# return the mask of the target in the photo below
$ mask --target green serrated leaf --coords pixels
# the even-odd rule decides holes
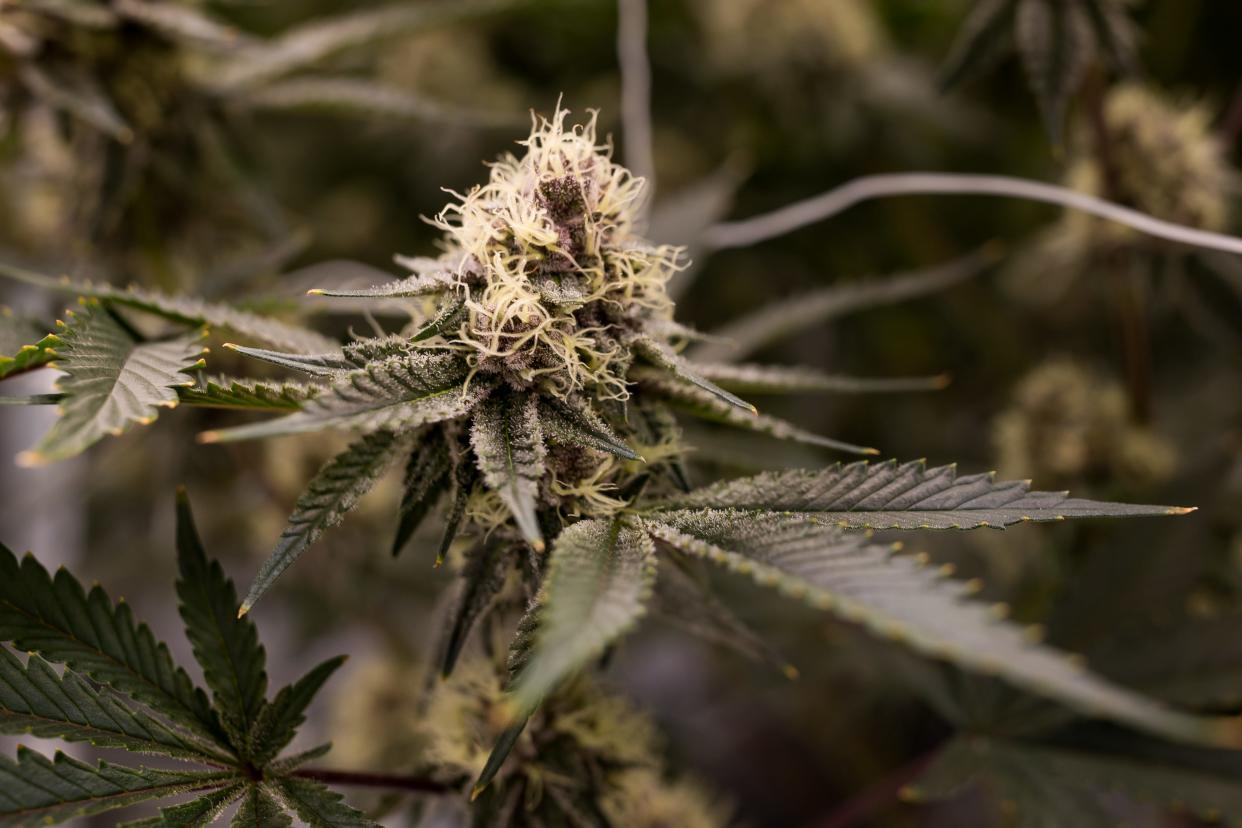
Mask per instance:
[[[668,507],[792,512],[813,516],[820,521],[856,528],[879,529],[963,529],[981,527],[1002,528],[1020,522],[1058,521],[1069,518],[1159,516],[1186,514],[1191,508],[1100,502],[1068,497],[1066,492],[1032,492],[1029,481],[997,481],[992,473],[958,476],[954,465],[929,468],[921,461],[872,463],[861,461],[845,465],[838,464],[819,471],[795,470],[762,473],[756,476],[716,483],[669,502]]]
[[[755,415],[758,411],[753,405],[714,384],[700,375],[695,369],[693,365],[675,353],[665,345],[649,337],[639,335],[630,344],[636,353],[660,369],[731,406]]]
[[[9,308],[0,306],[0,379],[43,366],[53,358],[50,349],[55,341],[54,337],[48,336],[46,328],[31,320],[14,315]]]
[[[398,556],[450,483],[451,460],[442,430],[436,429],[423,436],[412,452],[407,462],[403,484],[403,494],[399,509],[399,524],[392,547],[393,556]]]
[[[135,623],[128,605],[122,602],[114,605],[100,586],[87,593],[69,573],[60,569],[54,579],[31,555],[20,561],[6,548],[0,545],[0,640],[12,642],[15,647],[36,653],[51,662],[63,663],[76,672],[127,695],[167,716],[199,737],[226,750],[230,746],[205,695],[173,661],[166,646],[156,640],[147,626]]]
[[[333,298],[408,298],[424,296],[447,291],[453,286],[453,274],[445,270],[420,273],[388,283],[361,289],[314,289],[309,294]]]
[[[649,369],[638,367],[631,370],[629,375],[648,395],[659,397],[678,410],[708,421],[756,432],[781,440],[788,440],[833,450],[857,454],[878,454],[878,450],[820,436],[788,422],[768,415],[747,413],[723,402],[714,395],[690,384]]]
[[[331,428],[369,432],[384,430],[406,430],[466,415],[490,390],[490,385],[480,382],[464,387],[467,368],[457,356],[443,354],[414,354],[383,359],[340,377],[328,388],[306,402],[298,413],[274,420],[200,435],[203,442],[224,442],[309,432]]]
[[[177,495],[177,544],[179,577],[175,587],[180,600],[179,608],[194,655],[212,692],[216,710],[236,749],[244,755],[249,735],[266,703],[266,656],[253,623],[238,616],[238,601],[233,582],[227,578],[218,562],[208,560],[197,533],[187,496],[183,489]]]
[[[239,798],[247,786],[242,781],[236,783],[183,803],[162,808],[158,817],[134,823],[134,825],[164,828],[205,828],[215,823],[222,811]]]
[[[104,284],[59,280],[36,274],[0,261],[0,274],[45,289],[96,299],[106,303],[130,307],[189,325],[207,325],[214,329],[228,330],[281,349],[306,353],[329,352],[339,347],[339,343],[310,330],[229,306],[192,297],[172,296],[135,286],[124,289]]]
[[[364,494],[369,491],[398,457],[404,443],[390,432],[380,431],[364,436],[322,467],[299,498],[286,528],[252,584],[240,609],[241,614],[247,613],[275,581],[325,530],[338,524]]]
[[[536,514],[536,499],[539,483],[545,472],[546,449],[539,415],[538,398],[534,395],[492,397],[480,405],[472,420],[470,440],[484,483],[497,493],[512,513],[522,536],[537,550],[544,549],[544,541]]]
[[[314,354],[287,353],[226,343],[225,347],[246,356],[287,368],[318,376],[334,376],[344,371],[349,371],[356,367],[346,360],[339,349],[333,352]]]
[[[616,521],[588,520],[574,524],[562,532],[553,546],[539,600],[538,626],[530,654],[517,678],[512,692],[516,705],[523,714],[530,712],[560,681],[598,655],[633,626],[643,614],[655,582],[656,566],[653,544],[644,532]]]
[[[466,316],[466,299],[462,297],[453,297],[443,305],[435,317],[409,337],[411,342],[422,342],[455,329]]]
[[[977,74],[1009,49],[1014,18],[1019,0],[977,0],[963,23],[940,73],[941,88],[948,89]]]
[[[919,377],[883,378],[865,378],[828,374],[812,368],[722,363],[704,364],[694,362],[694,368],[700,375],[729,389],[743,393],[760,394],[821,392],[832,393],[891,393],[917,391],[939,390],[947,387],[948,377],[944,375]]]
[[[641,456],[621,440],[585,400],[565,401],[548,398],[540,400],[539,418],[550,440],[565,445],[580,446],[606,452],[630,460],[643,460]]]
[[[240,805],[230,824],[231,828],[287,828],[292,825],[292,819],[265,785],[249,785],[242,798]]]
[[[875,635],[898,642],[922,654],[995,677],[1089,716],[1105,718],[1176,740],[1225,746],[1242,743],[1242,723],[1235,719],[1199,717],[1171,709],[1082,669],[1063,653],[1041,645],[1018,626],[1005,622],[1003,613],[965,598],[970,588],[913,557],[892,554],[894,549],[872,543],[865,533],[855,533],[794,513],[698,509],[660,514],[645,524],[655,538],[684,553],[719,565],[852,623],[863,625]]]
[[[20,463],[31,465],[61,460],[74,456],[105,436],[119,434],[136,423],[147,424],[155,419],[160,408],[176,407],[178,400],[177,388],[194,382],[183,372],[198,365],[204,351],[199,333],[164,342],[138,343],[122,324],[98,303],[87,303],[56,336],[54,346],[57,366],[67,374],[56,383],[63,396],[60,405],[61,416],[34,449],[19,456]]]
[[[311,828],[380,828],[377,824],[358,811],[345,804],[341,795],[314,781],[293,777],[283,777],[272,780],[272,787],[278,791],[281,798],[290,809]]]
[[[255,762],[262,765],[271,761],[293,740],[298,728],[305,720],[305,710],[325,683],[346,660],[346,656],[338,656],[322,662],[297,681],[281,689],[272,702],[262,710],[249,736],[250,751]]]
[[[228,762],[229,757],[211,744],[173,727],[138,709],[107,689],[93,686],[68,669],[61,676],[37,655],[30,655],[25,666],[5,648],[0,647],[0,733],[15,735],[28,734],[42,738],[57,738],[72,742],[86,742],[99,747],[118,748],[132,752],[160,754],[185,759]]]
[[[451,673],[464,646],[470,631],[477,619],[482,616],[505,584],[508,574],[513,568],[515,550],[512,544],[501,542],[483,542],[467,553],[466,563],[460,575],[461,584],[451,613],[452,623],[445,645],[441,665],[441,674],[446,677]]]
[[[957,738],[939,751],[931,764],[905,792],[905,798],[918,801],[952,797],[980,785],[999,800],[1008,802],[1016,824],[1025,828],[1054,828],[1071,825],[1087,828],[1109,828],[1121,824],[1116,806],[1118,797],[1190,813],[1207,820],[1233,823],[1242,817],[1242,789],[1236,766],[1224,771],[1179,767],[1174,764],[1123,755],[1113,755],[1066,747],[1044,746],[977,736]]]
[[[182,793],[226,786],[233,776],[231,771],[209,772],[183,772],[125,767],[104,762],[91,766],[58,752],[51,760],[24,747],[18,747],[16,760],[0,756],[0,825],[4,828],[41,828],[46,825],[100,813]]]
[[[200,407],[245,410],[286,412],[300,410],[303,403],[315,396],[322,390],[321,386],[283,382],[279,383],[259,380],[217,378],[207,380],[192,387],[183,387],[176,389],[182,404]]]

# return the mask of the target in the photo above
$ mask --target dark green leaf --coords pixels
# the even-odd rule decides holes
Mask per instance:
[[[1004,621],[1004,613],[967,599],[969,585],[950,579],[918,558],[893,554],[894,549],[871,543],[866,533],[851,532],[810,517],[787,513],[702,509],[661,514],[646,526],[657,539],[686,554],[712,562],[870,630],[874,635],[899,642],[922,654],[995,677],[1061,703],[1085,715],[1103,717],[1176,740],[1230,746],[1242,743],[1239,721],[1195,716],[1171,709],[1083,670],[1065,654],[1041,645],[1022,628]]]
[[[225,786],[231,781],[232,772],[181,772],[124,767],[104,762],[91,766],[58,752],[52,760],[19,746],[16,761],[0,756],[0,825],[4,828],[34,828],[196,790],[207,790]]]
[[[328,528],[337,525],[356,504],[358,499],[371,489],[398,456],[403,443],[390,432],[378,431],[363,437],[322,467],[299,498],[286,528],[252,584],[241,606],[241,614],[247,612],[285,570]]]
[[[273,780],[273,785],[279,792],[285,803],[311,828],[379,828],[378,824],[368,819],[365,815],[345,804],[340,795],[314,781],[292,777],[284,777]]]
[[[346,660],[346,656],[339,656],[323,662],[297,681],[281,689],[272,702],[262,710],[250,735],[250,749],[255,762],[263,764],[271,761],[293,740],[299,726],[305,721],[305,710],[328,679]]]
[[[813,516],[818,520],[850,527],[874,529],[957,529],[981,527],[1001,528],[1020,522],[1058,521],[1069,518],[1160,516],[1186,514],[1191,508],[1101,502],[1072,498],[1063,492],[1031,492],[1028,481],[997,481],[993,474],[957,475],[955,465],[927,468],[922,461],[871,463],[864,461],[844,465],[838,464],[820,471],[798,470],[767,472],[751,477],[717,483],[670,502],[676,508],[705,508],[791,512]]]
[[[392,556],[398,556],[448,486],[451,463],[445,438],[438,428],[423,436],[412,452],[407,463],[403,485],[403,494],[399,509],[400,522],[392,547]]]
[[[167,647],[155,639],[148,627],[135,623],[128,605],[122,602],[114,606],[102,588],[95,585],[88,594],[68,572],[60,570],[53,579],[31,555],[19,562],[8,549],[0,545],[0,640],[11,641],[17,648],[38,653],[51,662],[64,663],[71,669],[153,708],[199,735],[225,748],[228,744],[204,693],[195,687],[184,671],[174,665]]]
[[[266,785],[252,785],[247,788],[237,812],[230,823],[231,828],[287,828],[292,825],[292,820],[273,795],[269,793]]]
[[[72,742],[86,742],[99,747],[120,748],[128,751],[162,754],[179,758],[226,762],[230,758],[214,747],[135,708],[105,688],[93,687],[69,669],[59,676],[40,656],[30,655],[25,666],[5,648],[0,647],[0,733],[62,739]]]
[[[513,566],[515,550],[511,544],[500,542],[483,542],[470,551],[460,577],[461,583],[452,613],[452,625],[445,646],[441,667],[442,675],[449,676],[475,622],[485,612],[504,585],[507,577]]]
[[[564,401],[548,398],[540,401],[540,420],[550,440],[563,444],[590,448],[605,452],[630,460],[644,459],[621,440],[585,400]]]
[[[467,390],[463,385],[468,369],[457,356],[445,354],[416,354],[383,359],[340,377],[328,388],[304,404],[302,411],[282,418],[201,435],[204,442],[223,442],[317,431],[331,428],[371,432],[381,430],[405,430],[464,416],[491,390],[485,383],[476,382]]]
[[[187,496],[182,489],[177,495],[177,544],[179,577],[175,587],[180,600],[179,610],[196,659],[213,694],[216,709],[236,749],[244,752],[247,738],[266,702],[266,656],[253,623],[238,616],[238,601],[233,582],[227,578],[218,562],[208,560],[197,533]]]
[[[539,600],[538,626],[531,652],[512,690],[518,708],[523,712],[530,712],[560,681],[596,656],[632,627],[644,613],[655,582],[656,566],[653,544],[645,533],[616,521],[588,520],[574,524],[562,532],[553,546]]]

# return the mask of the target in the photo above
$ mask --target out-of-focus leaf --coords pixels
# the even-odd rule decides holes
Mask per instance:
[[[78,313],[72,313],[51,344],[57,365],[66,374],[57,381],[57,389],[64,395],[59,402],[61,416],[35,447],[18,458],[23,464],[38,464],[66,459],[79,453],[106,436],[120,434],[136,423],[147,424],[157,419],[159,409],[175,407],[179,400],[177,388],[194,384],[185,371],[200,365],[204,350],[199,332],[164,342],[138,342],[110,312],[96,303],[87,303]]]

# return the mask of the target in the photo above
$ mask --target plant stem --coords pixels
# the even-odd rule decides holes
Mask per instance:
[[[424,776],[345,771],[315,768],[304,768],[293,771],[293,776],[333,785],[384,788],[427,793],[447,793],[458,789],[449,784]]]

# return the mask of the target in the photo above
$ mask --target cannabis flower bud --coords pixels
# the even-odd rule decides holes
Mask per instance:
[[[450,239],[449,261],[454,262],[454,289],[465,296],[465,317],[452,344],[465,348],[476,371],[499,376],[520,389],[536,385],[558,397],[585,390],[598,398],[626,399],[629,395],[624,375],[633,357],[626,340],[650,321],[668,321],[673,310],[664,285],[678,267],[678,248],[651,245],[635,233],[644,183],[610,160],[610,148],[597,146],[594,114],[585,125],[566,130],[564,109],[548,120],[536,123],[521,159],[508,154],[492,165],[489,180],[444,209],[434,222]]]
[[[1082,154],[1069,166],[1067,186],[1131,205],[1153,216],[1180,224],[1215,231],[1223,230],[1227,221],[1229,195],[1236,179],[1228,164],[1226,148],[1211,126],[1212,115],[1204,105],[1173,102],[1151,89],[1137,84],[1123,84],[1110,92],[1104,102],[1102,137],[1108,142],[1106,159],[1096,152]],[[1105,223],[1075,211],[1065,217],[1075,231],[1102,232],[1133,238],[1133,231],[1113,223]],[[1084,148],[1092,147],[1093,141],[1083,141]]]
[[[995,420],[994,435],[1002,474],[1013,474],[1023,470],[1049,485],[1067,485],[1087,479],[1120,480],[1134,484],[1148,484],[1169,477],[1177,461],[1170,446],[1155,433],[1130,421],[1125,391],[1120,384],[1067,359],[1055,359],[1042,364],[1023,378],[1015,389],[1013,403]]]
[[[584,677],[550,697],[544,710],[533,718],[521,736],[488,801],[479,804],[486,811],[507,810],[511,825],[559,824],[560,818],[601,808],[613,825],[649,828],[671,825],[710,828],[727,824],[727,811],[702,788],[687,779],[670,778],[660,757],[661,740],[652,722],[621,698],[604,692]],[[349,767],[383,767],[397,770],[430,772],[448,785],[466,784],[477,777],[506,725],[507,702],[500,667],[484,656],[471,652],[448,679],[430,685],[417,667],[398,660],[374,660],[355,673],[333,716],[334,754]]]
[[[398,259],[413,273],[404,279],[358,291],[312,291],[321,295],[376,299],[414,298],[411,324],[400,333],[355,340],[336,353],[310,355],[237,348],[244,353],[324,378],[328,384],[305,388],[301,410],[282,419],[206,435],[208,441],[334,429],[367,434],[321,471],[323,491],[351,480],[337,520],[399,454],[410,454],[398,550],[444,488],[455,490],[442,554],[465,523],[489,533],[516,531],[536,550],[544,549],[544,536],[577,519],[614,514],[627,504],[618,494],[656,472],[666,485],[685,485],[678,468],[677,427],[665,404],[674,403],[719,422],[823,444],[823,440],[770,417],[755,416],[753,407],[706,379],[677,352],[694,333],[675,324],[665,283],[680,266],[678,248],[652,244],[638,232],[644,184],[611,159],[611,149],[597,141],[595,115],[577,127],[566,127],[567,112],[559,109],[551,118],[535,119],[522,156],[506,155],[491,165],[489,178],[447,207],[431,222],[444,232],[439,257]],[[302,506],[319,509],[323,494],[313,482]]]

